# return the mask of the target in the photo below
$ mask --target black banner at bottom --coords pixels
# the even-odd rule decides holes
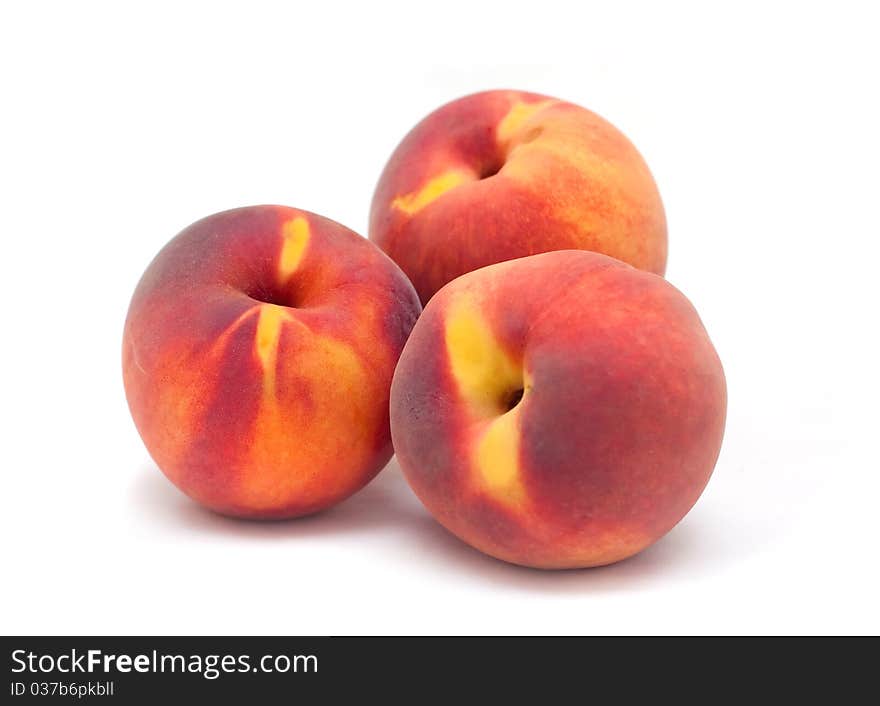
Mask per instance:
[[[236,700],[251,704],[303,698],[322,700],[409,695],[410,700],[448,696],[469,699],[476,684],[488,688],[495,698],[507,693],[522,697],[530,690],[537,695],[590,699],[612,694],[615,702],[646,695],[681,698],[711,684],[709,695],[791,698],[793,691],[809,690],[814,698],[825,692],[837,702],[849,692],[855,697],[867,695],[858,688],[875,667],[876,642],[860,641],[864,649],[839,650],[839,640],[819,641],[778,638],[763,640],[718,638],[682,640],[623,638],[426,638],[270,637],[2,637],[7,679],[0,702],[53,701],[135,704],[186,698]]]

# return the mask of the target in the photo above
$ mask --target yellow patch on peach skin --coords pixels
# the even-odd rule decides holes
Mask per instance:
[[[482,417],[498,415],[502,411],[508,395],[521,387],[523,376],[521,366],[505,351],[480,312],[477,305],[469,295],[461,294],[451,304],[446,316],[445,335],[446,350],[452,374],[456,381],[460,393],[475,413]]]
[[[263,369],[263,391],[266,396],[274,396],[277,361],[277,353],[282,325],[287,321],[291,321],[291,317],[284,307],[266,303],[260,306],[255,338],[255,351]]]
[[[453,169],[436,176],[427,181],[421,188],[413,192],[395,197],[391,203],[392,207],[409,215],[413,215],[424,208],[445,193],[462,184],[475,180],[474,175],[466,171]]]
[[[517,100],[498,124],[496,130],[496,138],[499,144],[505,147],[514,140],[519,132],[526,124],[528,120],[538,112],[558,102],[553,99],[531,103]]]
[[[509,504],[522,505],[526,498],[526,493],[521,481],[519,458],[519,434],[517,409],[513,409],[490,422],[477,444],[475,459],[475,465],[482,483],[492,496]]]
[[[287,396],[264,396],[254,423],[253,436],[249,444],[249,458],[240,481],[239,495],[248,507],[272,509],[294,502],[320,504],[323,498],[336,498],[358,482],[354,475],[361,473],[374,445],[380,419],[373,410],[374,386],[362,361],[349,345],[324,335],[314,334],[307,344],[299,347],[287,363],[307,388],[301,405]],[[328,465],[335,469],[334,473],[321,472]],[[307,428],[308,434],[299,433]]]
[[[507,504],[522,505],[526,500],[526,493],[521,481],[519,459],[518,408],[507,410],[511,394],[525,386],[523,369],[504,348],[479,310],[477,303],[467,294],[460,294],[451,304],[446,318],[445,341],[449,365],[460,394],[476,420],[472,461],[476,485],[494,498]]]
[[[282,227],[282,233],[283,241],[278,264],[278,274],[282,281],[287,280],[299,266],[310,238],[310,227],[305,217],[298,216],[284,223]]]

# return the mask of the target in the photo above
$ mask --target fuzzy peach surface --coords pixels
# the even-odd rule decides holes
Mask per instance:
[[[258,206],[222,212],[197,222],[176,236],[149,265],[133,295],[125,325],[123,343],[123,371],[126,394],[136,426],[155,462],[172,482],[196,501],[223,514],[258,518],[282,518],[312,513],[342,500],[371,480],[392,454],[388,414],[389,387],[396,361],[421,308],[415,292],[399,268],[370,242],[337,223],[308,212],[280,206]]]
[[[371,206],[369,236],[402,267],[414,284],[423,303],[453,278],[488,264],[553,250],[576,248],[601,252],[656,274],[664,274],[667,254],[667,233],[663,206],[651,173],[637,150],[618,129],[591,111],[568,102],[532,93],[502,90],[474,94],[449,103],[429,115],[408,134],[394,152],[380,177]]]
[[[406,345],[394,377],[391,396],[392,434],[399,463],[416,494],[440,523],[472,546],[506,561],[539,568],[588,567],[616,562],[640,551],[669,531],[691,509],[708,481],[720,450],[726,411],[726,385],[721,363],[691,302],[664,279],[602,255],[581,251],[558,251],[497,264],[467,274],[441,289],[425,308]]]

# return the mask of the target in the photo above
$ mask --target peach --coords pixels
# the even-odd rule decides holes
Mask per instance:
[[[443,106],[420,122],[396,148],[378,182],[371,208],[369,236],[407,272],[424,304],[442,285],[467,272],[493,263],[552,250],[583,249],[607,254],[642,269],[662,275],[665,271],[667,240],[665,216],[658,190],[642,157],[623,134],[599,116],[577,105],[537,94],[505,90],[473,94]]]
[[[462,276],[440,290],[427,305],[401,355],[391,390],[391,428],[398,461],[417,496],[442,525],[473,547],[505,561],[538,568],[568,568],[604,565],[635,555],[669,531],[693,506],[707,483],[720,451],[726,412],[726,385],[721,363],[694,308],[684,296],[662,278],[597,253],[569,249],[496,264]]]
[[[123,368],[126,395],[136,426],[156,464],[177,487],[203,506],[228,515],[255,518],[286,518],[312,513],[337,503],[366,484],[392,456],[388,414],[389,388],[397,358],[421,309],[415,292],[401,270],[373,244],[339,224],[306,211],[279,206],[258,206],[225,211],[194,223],[169,242],[148,267],[134,293],[124,327]]]

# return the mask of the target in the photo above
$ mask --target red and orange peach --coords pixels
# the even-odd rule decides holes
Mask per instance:
[[[631,142],[610,123],[578,105],[536,94],[505,90],[479,93],[448,103],[424,119],[402,140],[382,173],[371,206],[369,236],[407,272],[424,304],[442,285],[467,272],[493,263],[552,250],[583,249],[603,253],[659,275],[664,273],[667,253],[666,223],[661,199],[647,165]]]
[[[589,567],[615,562],[637,553],[665,534],[689,511],[708,482],[720,450],[726,411],[726,387],[722,366],[696,311],[684,296],[662,278],[597,253],[569,249],[495,264],[462,276],[440,290],[427,305],[401,355],[391,390],[391,427],[398,461],[414,491],[438,521],[461,539],[487,554],[516,564],[545,568]]]
[[[280,206],[261,206],[226,211],[196,222],[173,239],[148,267],[134,293],[124,328],[123,361],[125,391],[136,426],[155,462],[173,483],[196,501],[219,512],[241,517],[278,518],[310,514],[340,501],[367,483],[391,457],[388,405],[391,377],[402,347],[421,309],[415,291],[398,267],[370,242],[337,223],[308,212]]]

